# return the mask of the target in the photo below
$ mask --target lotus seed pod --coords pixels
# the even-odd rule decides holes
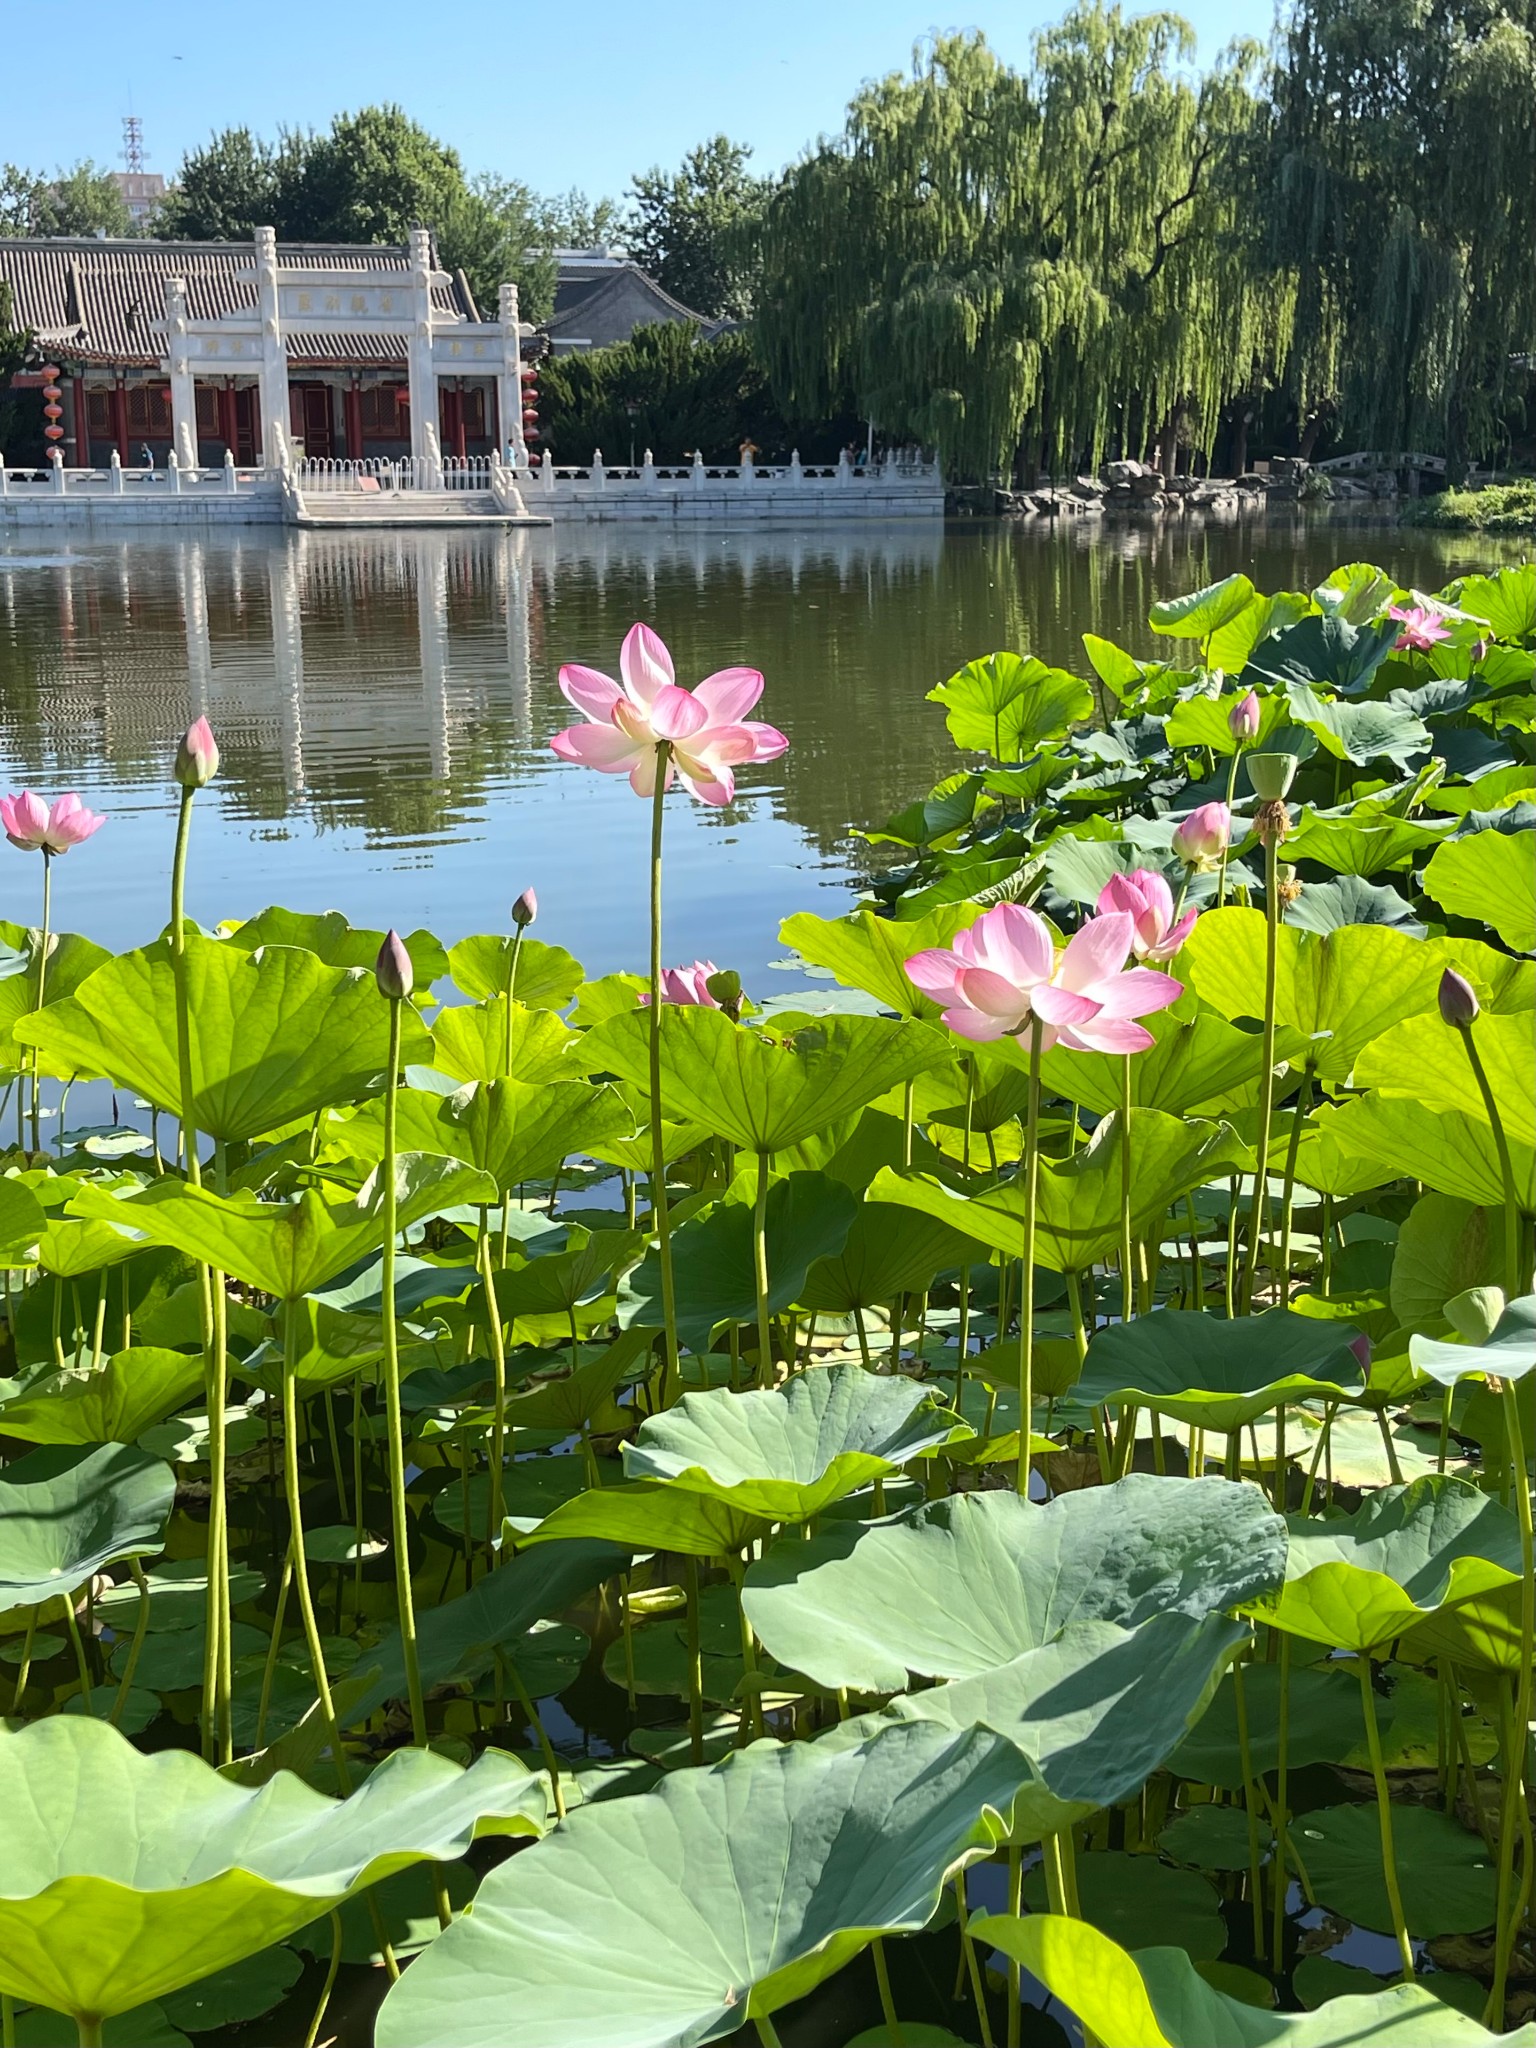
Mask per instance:
[[[1298,766],[1298,757],[1289,753],[1249,753],[1245,765],[1251,788],[1262,801],[1281,802],[1288,794]]]

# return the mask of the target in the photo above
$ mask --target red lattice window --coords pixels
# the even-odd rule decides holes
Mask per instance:
[[[106,389],[87,387],[86,398],[88,431],[93,440],[99,438],[110,440],[116,434],[112,410],[112,393]]]
[[[169,385],[141,385],[127,387],[128,424],[129,434],[165,439],[171,438],[172,428]]]
[[[362,431],[365,438],[397,440],[409,438],[406,387],[401,385],[380,385],[363,388],[359,393]]]

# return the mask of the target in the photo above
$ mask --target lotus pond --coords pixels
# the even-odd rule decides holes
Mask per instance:
[[[869,832],[869,896],[841,915],[786,918],[789,993],[741,983],[726,926],[691,964],[668,949],[666,838],[686,806],[718,813],[743,765],[780,756],[771,670],[677,676],[655,633],[637,625],[607,673],[568,664],[562,774],[628,776],[633,868],[650,883],[631,970],[588,976],[530,889],[501,928],[445,942],[285,907],[211,926],[186,912],[216,737],[201,719],[175,747],[160,935],[117,954],[74,931],[111,840],[79,799],[5,799],[14,920],[0,926],[0,1252],[6,1336],[0,1406],[0,1988],[5,2048],[56,2042],[424,2048],[1005,2048],[1083,2040],[1108,2048],[1451,2048],[1495,2037],[1535,2044],[1532,1448],[1536,1446],[1536,567],[1467,575],[1429,595],[1355,562],[1307,590],[1258,591],[1242,573],[1152,606],[1156,661],[1088,631],[1071,665],[993,652],[932,683],[929,713],[954,770]]]

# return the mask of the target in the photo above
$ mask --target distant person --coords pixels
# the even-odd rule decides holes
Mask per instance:
[[[150,445],[146,443],[141,446],[141,467],[152,472],[155,468],[155,457]]]
[[[739,457],[742,468],[749,466],[756,460],[759,453],[758,447],[749,436],[740,444]]]

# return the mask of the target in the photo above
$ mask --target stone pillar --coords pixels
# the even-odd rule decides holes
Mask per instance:
[[[187,304],[185,279],[172,277],[166,280],[165,299],[172,423],[172,445],[178,468],[183,472],[195,470],[198,464],[195,398],[195,383],[189,364],[187,336]]]
[[[432,352],[433,322],[431,292],[434,265],[430,233],[424,229],[412,229],[409,240],[412,305],[408,359],[409,405],[411,424],[411,453],[416,462],[428,462],[435,452],[437,404],[436,377]]]
[[[503,449],[510,452],[510,458],[517,469],[528,467],[529,457],[522,422],[523,400],[521,368],[519,293],[516,284],[504,283],[499,287],[498,308],[502,351],[497,383],[500,433]]]
[[[262,463],[269,468],[284,468],[289,448],[290,410],[286,348],[283,337],[275,229],[259,226],[254,233],[261,357],[259,375],[259,425]]]

